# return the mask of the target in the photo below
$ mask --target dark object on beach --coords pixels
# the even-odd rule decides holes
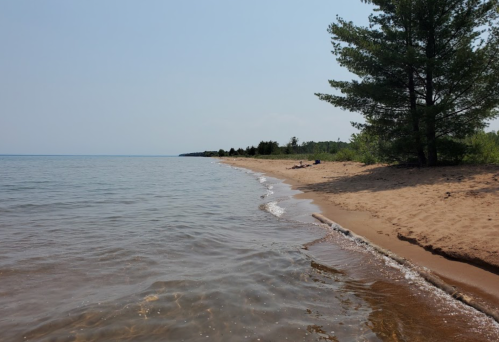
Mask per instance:
[[[305,168],[313,165],[309,164],[303,164],[302,160],[301,162],[300,160],[299,164],[294,165],[293,167],[287,169],[294,169]]]
[[[312,165],[316,165],[321,163],[321,161],[319,160],[315,160],[314,164]]]

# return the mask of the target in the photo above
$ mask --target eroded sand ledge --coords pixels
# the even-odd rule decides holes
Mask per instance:
[[[444,277],[468,285],[495,297],[493,301],[499,303],[499,166],[459,166],[432,168],[398,168],[381,165],[366,166],[353,162],[328,162],[303,169],[289,169],[297,161],[283,160],[267,160],[240,158],[224,158],[224,162],[270,175],[285,180],[303,193],[301,197],[313,199],[321,208],[326,216],[377,244],[432,270]],[[434,253],[465,262],[482,268],[486,271],[462,263],[452,262],[439,256],[426,252],[423,248]]]

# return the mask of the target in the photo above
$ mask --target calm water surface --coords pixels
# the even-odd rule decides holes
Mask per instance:
[[[318,209],[307,201],[292,199],[293,191],[276,179],[218,164],[215,160],[202,158],[134,157],[30,157],[0,156],[0,341],[499,341],[499,326],[491,320],[442,294],[408,271],[315,223],[309,215]]]

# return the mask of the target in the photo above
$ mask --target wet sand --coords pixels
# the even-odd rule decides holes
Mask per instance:
[[[266,160],[239,158],[223,158],[224,163],[261,172],[284,180],[303,193],[299,197],[313,200],[328,218],[381,246],[411,261],[416,265],[428,268],[459,289],[487,302],[499,308],[499,166],[455,166],[430,169],[409,168],[398,168],[382,165],[365,166],[354,162],[328,162],[302,169],[289,169],[298,162],[289,160]]]

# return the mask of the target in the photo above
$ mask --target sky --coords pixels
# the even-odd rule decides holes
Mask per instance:
[[[357,24],[366,24],[372,7],[359,1],[320,0],[306,1],[291,0],[253,1],[215,0],[150,0],[146,1],[114,0],[67,1],[63,0],[26,1],[0,0],[0,154],[172,155],[182,153],[245,147],[272,140],[285,145],[294,135],[303,141],[347,140],[356,131],[349,122],[363,120],[359,114],[346,112],[318,99],[313,93],[332,93],[327,79],[351,80],[353,76],[339,66],[331,52],[330,36],[326,29],[338,15]],[[499,130],[499,121],[495,120],[488,129]]]

